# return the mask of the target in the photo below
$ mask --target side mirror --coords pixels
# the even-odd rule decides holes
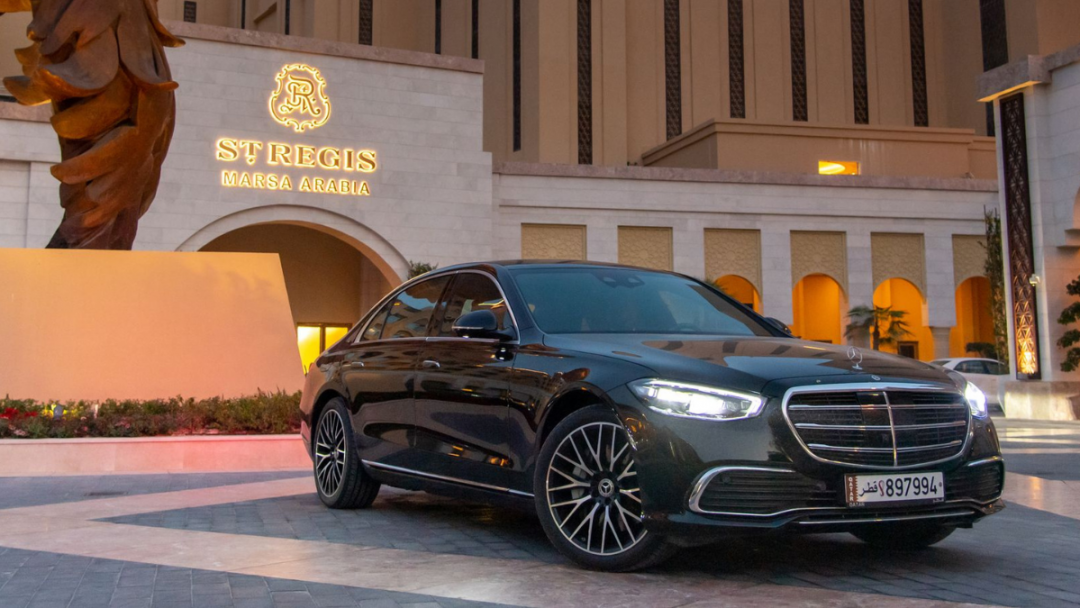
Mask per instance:
[[[453,331],[457,337],[505,340],[510,338],[509,332],[500,331],[497,316],[491,310],[477,310],[461,316],[453,325]]]
[[[768,317],[764,319],[774,327],[780,330],[789,336],[793,335],[789,327],[784,322],[772,317]]]

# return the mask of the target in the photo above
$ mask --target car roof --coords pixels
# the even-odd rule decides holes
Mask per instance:
[[[499,267],[508,269],[517,267],[534,266],[573,266],[585,268],[621,268],[668,274],[678,274],[673,272],[614,263],[575,260],[555,259],[506,259],[502,260],[482,261],[452,265],[444,268],[439,268],[438,271],[452,271],[469,269]]]

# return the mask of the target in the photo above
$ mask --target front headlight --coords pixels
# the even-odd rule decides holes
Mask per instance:
[[[644,379],[630,383],[629,387],[650,409],[668,415],[690,418],[713,420],[734,420],[748,418],[760,414],[765,400],[760,396],[707,386],[654,379]]]
[[[982,390],[970,382],[967,382],[964,391],[964,395],[972,415],[976,417],[983,418],[987,417],[988,413],[986,397]]]

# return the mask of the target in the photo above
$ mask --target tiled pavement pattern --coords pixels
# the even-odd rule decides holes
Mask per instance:
[[[1016,606],[1080,606],[1080,508],[1065,510],[1066,516],[1013,504],[1003,513],[957,533],[931,551],[895,553],[875,551],[845,535],[743,539],[684,551],[674,560],[654,572],[674,588],[700,580],[806,588],[808,593],[862,592],[888,596]],[[326,510],[309,494],[155,512],[103,520],[147,526],[222,533],[222,543],[232,535],[297,539],[453,555],[511,558],[524,564],[564,563],[546,543],[532,515],[386,488],[371,510],[350,512]],[[153,566],[0,548],[0,607],[15,606],[193,606],[308,606],[359,605],[367,608],[414,604],[434,606],[475,606],[480,604],[371,589]],[[1080,424],[1007,423],[999,423],[1010,470],[1048,480],[1075,481],[1080,454]],[[7,492],[16,482],[39,489],[23,495],[25,500],[79,500],[75,487],[109,487],[106,481],[87,482],[72,477],[28,480],[0,480],[0,499],[6,505],[21,504]],[[193,487],[194,479],[161,480],[161,476],[127,476],[121,480],[137,493],[141,478],[168,488]],[[131,571],[129,582],[153,576],[154,585],[136,585],[140,591],[125,591],[125,575]],[[258,481],[257,476],[237,474],[232,483]]]
[[[412,594],[200,570],[0,548],[0,608],[305,608],[328,607],[391,608],[497,608],[496,604],[487,604]]]
[[[350,511],[326,509],[314,494],[110,518],[108,522],[169,528],[330,542],[472,556],[557,562],[564,561],[547,540],[535,517],[524,512],[384,487],[373,509]]]
[[[284,471],[278,472],[159,474],[129,474],[49,477],[0,477],[0,509],[78,501],[92,499],[187,490],[299,477],[309,475],[308,471]]]
[[[974,530],[960,530],[932,551],[889,553],[875,551],[848,535],[824,535],[733,540],[723,544],[686,550],[661,570],[674,574],[690,572],[717,578],[919,598],[1019,606],[1080,605],[1080,522],[1012,504],[1005,512],[980,522]],[[536,518],[527,514],[393,489],[384,489],[372,509],[357,511],[326,510],[315,496],[299,496],[112,518],[110,522],[194,530],[313,540],[443,553],[559,562],[563,560],[547,542]]]

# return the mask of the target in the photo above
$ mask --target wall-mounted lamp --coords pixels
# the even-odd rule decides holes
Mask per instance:
[[[1041,283],[1041,277],[1036,274],[1031,274],[1028,278],[1029,284],[1033,287],[1038,287]]]

